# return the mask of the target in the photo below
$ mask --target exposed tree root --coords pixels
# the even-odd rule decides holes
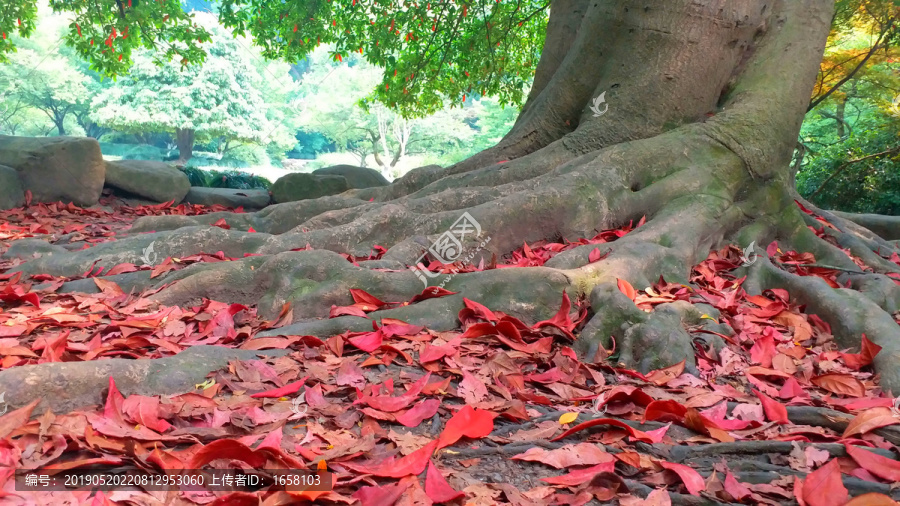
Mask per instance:
[[[248,360],[261,356],[275,356],[288,354],[282,350],[251,351],[214,346],[193,346],[174,356],[151,360],[112,359],[76,362],[57,362],[11,368],[0,371],[0,391],[5,392],[5,400],[13,409],[25,406],[40,397],[35,413],[42,413],[48,409],[60,414],[103,404],[110,378],[114,378],[117,388],[125,395],[176,395],[190,391],[197,384],[204,382],[208,373],[224,367],[232,360]]]

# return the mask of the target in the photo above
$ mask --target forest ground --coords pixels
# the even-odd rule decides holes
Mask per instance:
[[[749,297],[741,286],[748,257],[731,245],[715,252],[692,269],[690,286],[660,281],[647,288],[619,282],[619,290],[643,311],[673,311],[697,316],[689,328],[695,347],[696,371],[679,364],[646,374],[617,367],[615,349],[605,361],[583,362],[570,348],[588,318],[591,305],[560,293],[559,312],[548,321],[522,321],[467,299],[456,330],[439,332],[397,321],[384,320],[367,332],[347,332],[327,339],[271,333],[293,319],[287,304],[276,321],[263,321],[252,306],[210,299],[195,306],[162,306],[152,300],[153,292],[127,293],[92,268],[81,279],[93,278],[97,293],[60,292],[67,279],[43,274],[27,277],[8,271],[25,260],[0,262],[0,388],[28,388],[28,369],[52,377],[65,364],[155,360],[158,375],[177,374],[168,358],[204,345],[229,350],[190,391],[153,393],[155,380],[138,386],[121,377],[104,391],[81,394],[66,384],[53,391],[35,389],[31,405],[10,407],[0,420],[0,498],[11,504],[284,504],[311,499],[324,504],[586,504],[805,504],[811,506],[893,504],[900,496],[900,463],[894,449],[900,441],[900,414],[894,400],[881,392],[870,364],[879,347],[865,340],[861,354],[838,349],[827,323],[793,303],[784,289]],[[119,487],[92,496],[90,491],[22,491],[13,478],[16,469],[89,470],[93,466],[115,467],[131,473],[216,467],[329,469],[336,480],[332,491],[288,490],[273,485],[257,490],[200,492]],[[102,208],[85,209],[63,204],[37,204],[0,213],[0,254],[17,240],[39,238],[54,243],[95,243],[116,240],[138,216],[206,213],[225,209],[186,205],[129,207],[107,197]],[[598,245],[591,261],[602,261],[603,244],[615,241],[643,224],[635,223],[585,239],[527,244],[493,266],[468,266],[468,270],[541,265],[560,251],[587,244]],[[409,301],[382,301],[362,290],[352,290],[354,305],[333,308],[321,318],[357,315],[450,294],[429,288]],[[772,246],[765,248],[770,262],[794,273],[837,283],[839,271],[811,265],[816,259]],[[198,262],[230,262],[223,253],[198,251],[196,255],[149,265],[119,264],[113,272],[154,271],[154,276]],[[102,405],[84,406],[84,398],[101,399]]]

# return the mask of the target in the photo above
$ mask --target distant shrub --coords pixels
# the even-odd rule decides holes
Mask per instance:
[[[122,155],[123,159],[146,160],[163,161],[167,154],[165,151],[153,146],[143,145],[136,145]]]
[[[244,189],[269,189],[272,183],[266,178],[240,171],[232,170],[218,171],[220,170],[206,170],[188,166],[181,169],[188,177],[192,186],[197,186],[219,188]]]
[[[270,159],[265,147],[257,145],[240,145],[228,150],[222,158],[220,164],[233,167],[250,167],[270,164]]]
[[[202,170],[195,167],[185,167],[181,169],[187,176],[190,182],[191,186],[207,187],[206,172]]]

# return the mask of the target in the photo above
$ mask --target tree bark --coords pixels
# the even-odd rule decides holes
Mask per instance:
[[[272,332],[328,337],[372,323],[357,317],[326,318],[332,305],[352,304],[347,288],[361,288],[384,300],[408,300],[439,276],[411,271],[431,244],[467,213],[484,235],[461,245],[474,265],[505,255],[527,243],[552,238],[575,239],[646,217],[646,224],[605,246],[603,259],[591,261],[596,245],[580,246],[557,254],[542,267],[493,269],[454,275],[444,287],[458,294],[368,315],[374,318],[395,318],[441,330],[453,329],[464,297],[532,322],[553,317],[562,291],[589,299],[593,314],[573,346],[588,359],[614,338],[622,361],[644,371],[696,358],[684,327],[689,315],[680,307],[644,313],[616,288],[619,278],[642,288],[659,278],[688,284],[691,268],[724,243],[765,244],[777,239],[781,248],[813,253],[818,261],[855,273],[859,269],[845,250],[866,262],[875,271],[852,275],[851,288],[833,289],[817,278],[801,278],[763,259],[752,266],[743,287],[748,293],[783,287],[830,325],[841,347],[858,347],[861,333],[884,349],[874,358],[883,389],[900,392],[900,329],[890,316],[900,308],[900,288],[884,275],[900,273],[900,267],[886,259],[900,250],[866,226],[900,235],[900,220],[834,215],[804,203],[836,226],[828,232],[840,248],[810,232],[808,225],[822,224],[798,210],[790,163],[829,32],[834,6],[833,0],[673,0],[665,2],[561,0],[554,3],[535,88],[514,128],[497,146],[449,168],[417,168],[389,186],[348,191],[342,195],[276,205],[256,213],[139,218],[129,236],[82,251],[32,260],[17,267],[24,272],[76,276],[93,267],[136,261],[152,240],[160,257],[183,257],[202,251],[220,251],[243,260],[195,266],[144,282],[160,289],[153,297],[166,304],[194,302],[204,297],[238,303],[257,303],[261,314],[276,317],[285,302],[292,302],[295,325]],[[367,256],[375,244],[389,248],[382,261],[353,264],[337,253]],[[225,217],[231,230],[208,226]]]
[[[195,131],[192,129],[176,129],[176,144],[179,151],[179,162],[183,164],[192,158],[192,153],[195,136]]]

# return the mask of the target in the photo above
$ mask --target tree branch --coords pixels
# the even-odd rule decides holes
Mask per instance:
[[[875,52],[882,47],[881,42],[893,25],[895,18],[888,19],[887,24],[874,45],[870,49],[862,61],[848,74],[825,93],[816,99],[811,101],[807,109],[807,113],[825,100],[839,88],[854,77],[859,70],[864,66]]]
[[[820,185],[813,193],[809,195],[808,199],[811,199],[821,192],[827,184],[844,171],[848,167],[853,164],[874,158],[895,153],[900,151],[900,146],[895,146],[895,147],[885,151],[846,161],[840,166],[824,181]]]

